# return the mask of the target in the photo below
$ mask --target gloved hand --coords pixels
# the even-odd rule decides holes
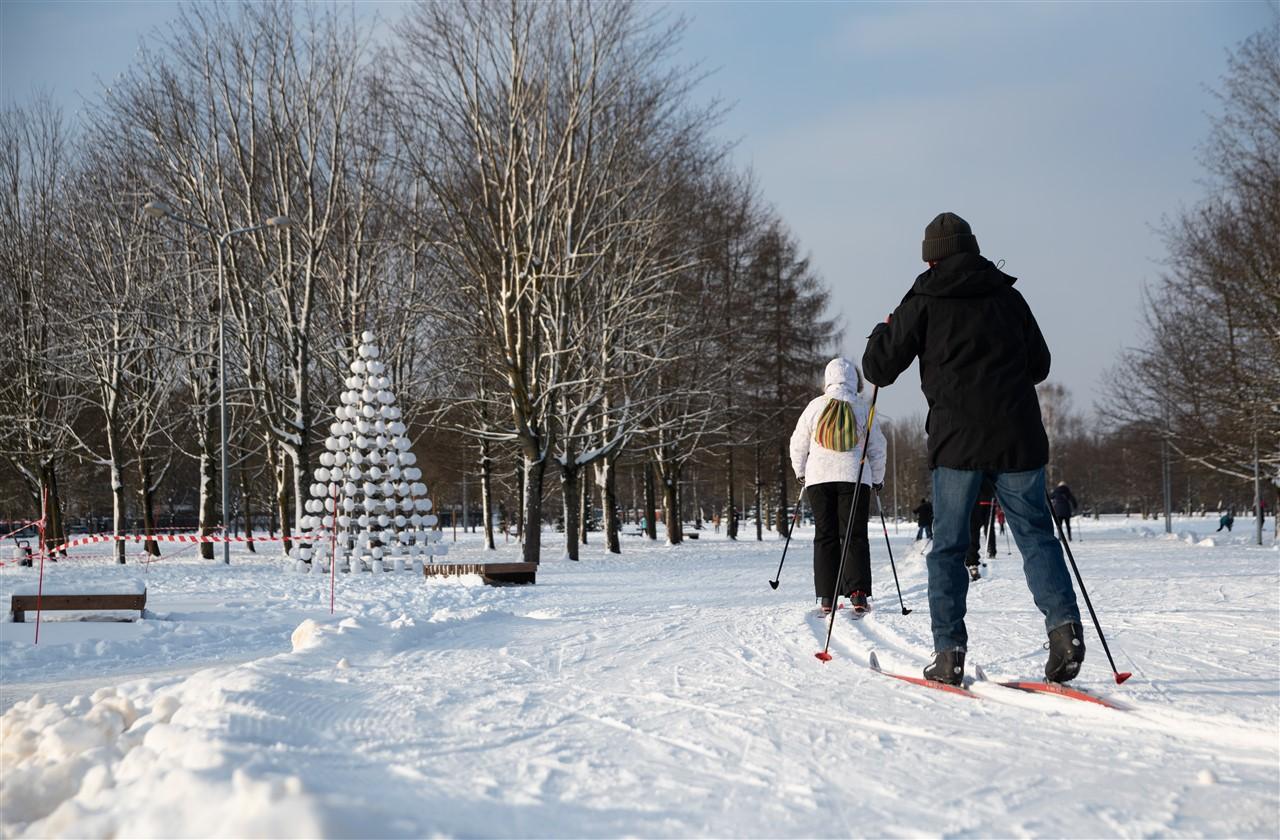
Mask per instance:
[[[878,493],[883,489],[883,482],[879,483],[874,483],[872,486],[874,491]]]

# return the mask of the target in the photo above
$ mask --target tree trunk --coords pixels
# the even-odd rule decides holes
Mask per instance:
[[[252,501],[251,488],[247,470],[241,468],[240,472],[241,494],[241,510],[248,550],[252,553],[257,553],[253,539],[252,512]]]
[[[646,460],[644,471],[644,510],[646,535],[649,540],[656,541],[656,513],[655,480],[652,460]]]
[[[523,496],[525,492],[527,471],[524,458],[520,457],[516,466],[516,484],[522,494],[521,504],[518,506],[516,522],[516,531],[517,541],[523,544],[524,540],[524,528],[526,512],[526,501]]]
[[[117,431],[109,418],[106,429],[106,433],[109,462],[109,475],[112,494],[113,512],[113,533],[117,538],[114,542],[113,553],[117,564],[126,564],[125,542],[119,538],[126,531],[125,514],[125,487],[119,462],[120,452],[120,444]]]
[[[699,485],[696,479],[696,475],[692,475],[692,487],[694,522],[695,530],[701,530],[703,525],[703,521],[699,490]]]
[[[480,445],[480,469],[484,542],[486,550],[496,550],[493,528],[492,460],[490,454],[491,443],[486,439],[482,439]]]
[[[590,471],[586,469],[580,469],[579,506],[579,530],[580,542],[584,545],[588,544],[588,533],[591,515]]]
[[[786,444],[779,444],[778,461],[776,511],[776,524],[778,535],[784,535],[787,529],[788,513],[788,454]]]
[[[624,523],[629,524],[633,523],[633,517],[637,517],[634,522],[638,525],[638,514],[640,506],[639,501],[638,483],[636,477],[636,473],[635,468],[628,470],[632,491],[629,509],[624,513]]]
[[[154,494],[152,486],[151,464],[147,457],[139,455],[140,500],[142,509],[142,530],[148,539],[144,543],[144,552],[153,557],[159,557],[161,553],[157,541],[151,538],[155,529],[154,512]]]
[[[295,408],[293,432],[297,435],[297,444],[291,448],[293,483],[294,528],[300,524],[305,513],[305,504],[310,495],[308,489],[312,479],[312,472],[309,443],[314,418],[310,400],[310,380],[311,362],[309,333],[310,325],[310,308],[302,316],[302,322],[297,326],[298,332],[294,354],[294,402]],[[313,272],[309,261],[307,273]]]
[[[679,492],[680,468],[672,464],[667,464],[662,471],[663,509],[667,541],[668,545],[679,545],[683,539]]]
[[[600,488],[602,513],[604,520],[607,550],[611,553],[620,555],[620,530],[621,524],[618,514],[618,497],[616,485],[616,472],[613,455],[603,458],[597,472],[597,483]]]
[[[524,542],[522,556],[525,562],[540,563],[540,551],[542,515],[542,486],[546,464],[545,457],[532,462],[525,455],[524,468],[524,489],[523,514]]]
[[[578,561],[579,517],[580,500],[579,493],[579,477],[577,469],[561,465],[560,474],[565,545],[565,558],[574,561]]]
[[[284,453],[269,439],[266,447],[268,462],[271,466],[275,487],[275,510],[279,520],[282,548],[284,553],[288,554],[292,548],[290,519],[292,514],[289,507],[289,488],[290,478]]]
[[[763,485],[761,471],[760,444],[755,445],[755,467],[754,500],[755,520],[757,541],[763,541],[762,493]]]
[[[727,462],[726,495],[726,507],[725,511],[726,535],[728,539],[736,541],[738,532],[738,521],[736,516],[735,457],[735,449],[731,445],[728,449]]]
[[[216,475],[216,460],[212,434],[204,433],[202,442],[200,458],[199,525],[199,532],[202,537],[211,536],[215,530],[217,497],[215,485]],[[213,560],[215,555],[213,543],[204,542],[199,545],[199,552],[202,559]]]
[[[43,549],[47,553],[52,549],[64,544],[67,540],[63,521],[55,466],[51,460],[41,465],[41,484],[40,488],[41,498],[37,498],[37,508],[46,518]],[[59,553],[66,557],[66,550]]]

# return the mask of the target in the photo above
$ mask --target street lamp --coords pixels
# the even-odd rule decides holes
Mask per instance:
[[[261,224],[229,230],[220,234],[216,231],[191,219],[175,214],[167,204],[158,200],[147,201],[141,210],[153,218],[164,218],[199,229],[216,238],[216,258],[218,281],[219,315],[218,330],[219,356],[219,393],[220,412],[222,517],[224,537],[229,536],[230,527],[228,415],[226,393],[224,268],[223,248],[232,236],[270,228],[284,229],[291,225],[291,221],[287,216],[281,215],[270,217]],[[223,563],[229,564],[229,542],[223,541]]]

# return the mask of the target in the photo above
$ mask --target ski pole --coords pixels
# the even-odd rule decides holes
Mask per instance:
[[[875,385],[873,389],[862,454],[859,465],[848,523],[844,538],[840,545],[841,554],[831,601],[832,608],[830,614],[827,634],[823,650],[814,655],[823,662],[832,660],[829,649],[838,603],[839,589],[845,563],[847,548],[851,539],[853,525],[856,518],[857,506],[862,489],[862,478],[865,467],[868,446],[875,415],[875,408],[879,386]]]
[[[781,571],[783,566],[793,531],[798,524],[799,518],[801,513],[805,489],[808,489],[802,486],[799,496],[797,500],[796,511],[786,537],[780,563],[775,578],[770,580],[769,583],[772,589],[776,590],[779,584]]]
[[[891,548],[881,500],[877,492],[876,497],[878,510],[882,521],[882,527],[886,541],[886,545],[897,592],[899,598],[902,615],[907,615],[911,613],[910,609],[905,608],[894,561]]]
[[[1119,672],[1108,646],[1094,608],[1088,595],[1064,532],[1061,521],[1053,510],[1051,500],[1046,491],[1046,501],[1049,506],[1049,511],[1057,529],[1058,536],[1072,569],[1105,652],[1111,666],[1116,683],[1121,684],[1132,676],[1131,672]]]

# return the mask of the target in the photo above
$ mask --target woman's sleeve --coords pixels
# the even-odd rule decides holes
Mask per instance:
[[[812,436],[811,403],[798,418],[797,423],[790,440],[790,455],[794,473],[798,478],[804,476]]]

